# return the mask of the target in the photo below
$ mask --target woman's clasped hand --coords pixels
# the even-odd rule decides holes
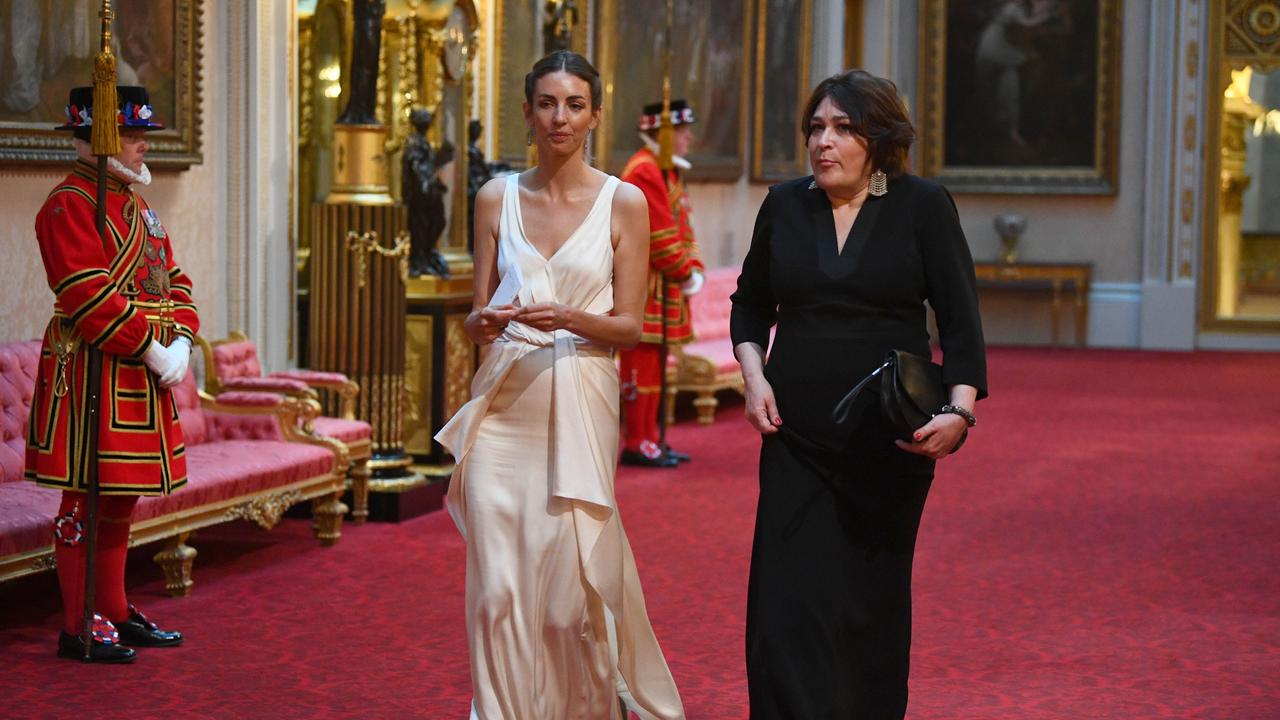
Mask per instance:
[[[562,303],[545,302],[522,306],[510,304],[485,307],[472,311],[464,322],[464,327],[470,339],[478,346],[494,342],[505,330],[511,322],[518,322],[536,330],[550,332],[571,327],[575,309]]]

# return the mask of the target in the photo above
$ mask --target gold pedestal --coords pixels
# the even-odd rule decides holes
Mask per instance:
[[[336,126],[335,131],[335,162],[333,191],[313,209],[308,330],[308,359],[312,369],[342,372],[360,385],[354,414],[372,426],[369,492],[378,493],[392,487],[397,494],[426,483],[425,477],[409,468],[412,460],[404,450],[405,348],[405,281],[407,277],[408,242],[402,235],[407,225],[404,209],[395,205],[387,191],[385,161],[382,146],[387,129],[377,126]],[[325,408],[328,414],[336,414],[337,406]],[[378,502],[370,500],[376,518]]]
[[[390,205],[394,202],[389,192],[389,167],[385,147],[389,128],[381,125],[335,125],[333,145],[333,174],[330,192],[325,199],[325,204]]]
[[[414,467],[428,476],[447,477],[453,461],[433,439],[434,435],[470,397],[470,383],[476,367],[476,350],[462,327],[471,306],[473,278],[455,276],[447,280],[432,276],[412,277],[407,284],[406,388],[409,399],[405,420],[405,447],[418,464]]]

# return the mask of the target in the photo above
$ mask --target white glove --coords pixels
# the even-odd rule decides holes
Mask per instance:
[[[144,353],[143,360],[146,365],[158,378],[158,383],[161,387],[168,388],[176,385],[185,377],[190,355],[190,343],[184,338],[180,338],[172,343],[166,348],[158,342],[153,340]]]
[[[704,276],[702,272],[694,270],[689,278],[681,284],[681,288],[683,296],[692,296],[700,292],[704,284]]]
[[[186,336],[179,336],[169,344],[168,350],[171,355],[175,355],[180,364],[180,367],[170,383],[166,384],[161,383],[163,387],[171,387],[180,383],[185,377],[188,370],[191,353],[191,342]]]

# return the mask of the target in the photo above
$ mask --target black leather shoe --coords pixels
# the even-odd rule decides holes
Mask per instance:
[[[167,647],[181,645],[183,638],[181,632],[162,630],[131,605],[129,618],[115,625],[123,643],[137,647]]]
[[[692,459],[689,454],[677,451],[664,444],[661,446],[664,454],[678,462],[688,462]]]
[[[107,664],[123,664],[132,663],[136,658],[135,650],[116,643],[106,643],[95,638],[92,643],[88,662]],[[57,657],[79,660],[84,661],[84,648],[81,637],[77,635],[70,635],[64,631],[60,633]]]
[[[671,457],[665,454],[661,454],[655,457],[649,457],[638,451],[623,449],[621,456],[621,464],[626,465],[643,467],[672,468],[678,466],[678,461]]]

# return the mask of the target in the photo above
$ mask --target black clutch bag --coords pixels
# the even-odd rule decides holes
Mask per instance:
[[[840,400],[833,410],[832,420],[839,425],[845,422],[855,399],[875,378],[879,377],[880,400],[882,411],[889,422],[903,440],[912,440],[913,432],[929,422],[947,402],[947,395],[940,366],[928,359],[906,351],[890,350],[884,363],[862,380]]]

